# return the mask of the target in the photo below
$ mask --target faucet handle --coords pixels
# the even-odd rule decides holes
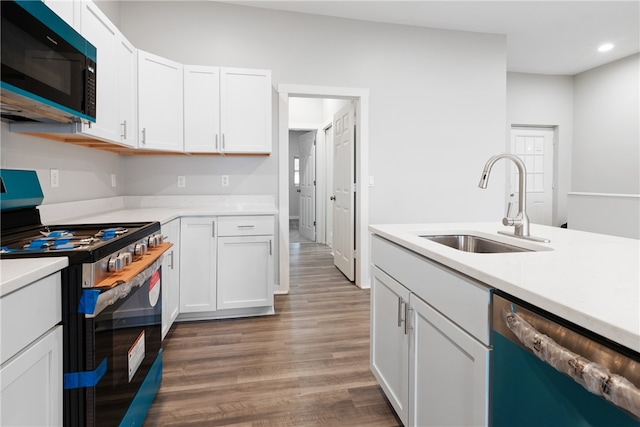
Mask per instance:
[[[513,226],[520,225],[521,223],[521,219],[516,217],[516,218],[512,217],[511,214],[513,204],[512,202],[508,202],[506,215],[503,219],[502,221],[503,225],[508,226]]]

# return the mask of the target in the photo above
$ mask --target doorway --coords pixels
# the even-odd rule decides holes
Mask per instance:
[[[555,202],[556,198],[554,182],[555,162],[555,136],[556,130],[552,127],[542,127],[512,126],[510,151],[522,159],[527,169],[527,186],[526,191],[527,197],[526,210],[531,223],[551,226],[555,221]],[[507,185],[506,205],[511,206],[514,212],[518,212],[518,175],[516,167],[510,167]]]
[[[360,184],[368,181],[368,140],[368,130],[369,90],[360,88],[343,88],[291,85],[278,85],[279,97],[279,192],[278,196],[279,220],[279,282],[275,293],[287,293],[289,289],[289,165],[289,116],[290,98],[327,98],[353,101],[355,111],[354,122],[359,130],[354,139],[355,151],[354,157],[355,181],[353,186],[354,196],[355,227],[353,227],[355,284],[362,288],[370,288],[368,268],[369,261],[368,238],[368,187]],[[326,123],[317,128],[316,138],[324,140],[330,126]],[[322,234],[326,242],[328,229],[325,218],[321,226],[319,222],[315,236]],[[324,185],[327,189],[327,183],[319,180],[317,186]],[[322,202],[320,197],[318,203]]]

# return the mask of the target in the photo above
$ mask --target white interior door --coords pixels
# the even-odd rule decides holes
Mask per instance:
[[[315,165],[315,132],[307,132],[299,136],[300,152],[300,168],[299,201],[300,205],[299,214],[299,231],[300,235],[312,241],[316,241],[315,210],[315,199],[316,195],[315,186],[316,182]]]
[[[511,152],[519,157],[524,161],[527,171],[527,203],[526,210],[531,223],[546,225],[552,225],[553,207],[553,153],[554,131],[550,128],[541,128],[537,129],[512,127],[511,132]],[[516,166],[510,168],[510,190],[507,196],[508,200],[513,206],[513,212],[518,212],[518,174]]]
[[[325,155],[326,171],[325,175],[326,179],[326,186],[325,201],[327,202],[326,207],[325,216],[326,244],[333,249],[333,215],[334,203],[328,198],[333,195],[334,188],[333,183],[333,163],[334,159],[333,154],[333,126],[331,125],[324,130],[325,134]]]
[[[333,230],[333,244],[334,264],[352,282],[355,278],[355,260],[354,256],[355,248],[355,218],[354,214],[355,196],[355,138],[354,103],[352,101],[335,114],[333,120],[334,171],[333,188],[334,207]]]

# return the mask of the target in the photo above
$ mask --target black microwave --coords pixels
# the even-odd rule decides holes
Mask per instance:
[[[0,4],[1,10],[1,72],[2,118],[6,121],[27,121],[60,122],[96,121],[96,104],[97,50],[75,30],[51,10],[41,1],[13,1],[1,0]]]

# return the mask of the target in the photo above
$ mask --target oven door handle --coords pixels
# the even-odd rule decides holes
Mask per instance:
[[[546,335],[540,332],[515,312],[508,312],[503,308],[500,312],[500,316],[506,325],[514,334],[522,344],[526,348],[544,362],[548,364],[558,371],[569,376],[591,393],[599,396],[632,414],[640,420],[640,390],[630,381],[624,377],[613,373],[608,369],[577,354],[562,346]]]
[[[85,313],[87,318],[91,318],[95,317],[102,312],[105,308],[114,304],[119,300],[127,297],[133,288],[142,286],[161,266],[164,257],[160,256],[160,257],[134,277],[128,281],[120,283],[113,287],[100,293],[96,301],[92,312]]]

